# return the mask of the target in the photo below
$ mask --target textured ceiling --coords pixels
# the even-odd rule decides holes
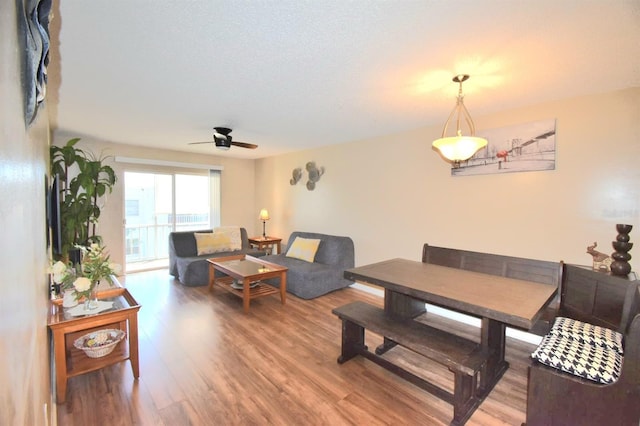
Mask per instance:
[[[443,123],[454,105],[458,86],[450,81],[455,74],[466,73],[472,76],[463,86],[466,104],[473,117],[546,101],[640,86],[640,1],[614,0],[459,1],[293,0],[260,1],[200,0],[57,0],[54,7],[48,102],[54,132],[61,135],[92,137],[120,143],[246,158],[260,158],[314,147],[363,139]],[[191,142],[211,140],[213,126],[232,126],[234,139],[260,145],[256,151],[234,147],[224,153],[211,145],[187,145]]]

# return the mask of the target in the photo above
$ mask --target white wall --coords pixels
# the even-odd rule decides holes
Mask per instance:
[[[23,7],[21,2],[0,2],[0,227],[2,234],[0,241],[0,291],[2,295],[0,299],[0,425],[46,425],[52,415],[47,324],[49,289],[47,270],[45,198],[45,179],[48,172],[48,132],[49,126],[45,104],[40,109],[36,120],[30,127],[25,126],[23,110],[23,89],[21,83],[21,62],[24,51],[20,46],[16,24],[16,7]]]
[[[394,257],[419,260],[423,243],[485,252],[582,264],[592,263],[585,247],[597,241],[602,252],[610,254],[613,250],[611,244],[617,234],[615,223],[629,223],[634,225],[630,241],[637,240],[636,256],[630,262],[637,268],[640,264],[640,145],[640,87],[628,90],[554,102],[474,118],[478,129],[489,129],[547,119],[557,119],[556,128],[557,159],[555,170],[491,175],[452,177],[449,166],[431,149],[431,143],[442,131],[438,125],[403,133],[258,160],[256,164],[256,205],[268,208],[272,218],[268,223],[268,233],[286,238],[294,229],[352,236],[356,249],[356,264],[360,265]],[[313,192],[305,188],[306,175],[296,186],[289,185],[292,169],[304,166],[310,160],[327,169]]]

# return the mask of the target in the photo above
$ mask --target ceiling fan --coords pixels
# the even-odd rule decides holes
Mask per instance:
[[[214,143],[217,148],[224,150],[228,150],[232,145],[244,148],[255,149],[259,146],[254,144],[244,142],[234,141],[233,142],[231,134],[232,129],[224,127],[214,127],[213,141],[194,142],[188,144],[195,144]]]

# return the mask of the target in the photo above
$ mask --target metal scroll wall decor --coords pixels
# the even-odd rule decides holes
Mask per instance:
[[[20,42],[24,44],[23,49],[25,53],[23,60],[22,82],[24,97],[24,107],[25,121],[28,125],[32,123],[36,117],[38,108],[46,96],[47,74],[47,68],[49,61],[49,48],[50,44],[49,31],[49,24],[52,5],[52,0],[25,0],[18,3],[23,5],[22,10],[18,11],[20,15],[18,29]]]
[[[310,191],[314,190],[316,184],[324,173],[326,168],[322,167],[317,167],[315,162],[308,162],[305,168],[308,175],[308,179],[306,185],[307,189]],[[290,179],[290,183],[292,186],[297,184],[302,178],[303,172],[301,168],[295,168],[292,172],[292,178]]]

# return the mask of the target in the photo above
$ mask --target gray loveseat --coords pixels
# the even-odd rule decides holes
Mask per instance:
[[[192,231],[183,231],[173,232],[169,234],[169,272],[184,285],[191,286],[203,286],[208,284],[209,276],[209,263],[205,260],[209,258],[228,256],[239,254],[246,254],[254,256],[263,256],[266,252],[250,248],[248,241],[248,237],[245,228],[241,228],[242,250],[213,253],[198,256],[196,240],[194,233],[200,233],[213,232],[213,229]]]
[[[355,257],[353,240],[348,237],[327,235],[318,233],[302,232],[293,232],[288,239],[287,248],[291,246],[297,236],[304,238],[321,240],[313,263],[295,258],[287,257],[285,253],[265,256],[261,259],[288,267],[287,280],[287,291],[303,299],[311,299],[348,286],[354,282],[343,278],[344,270],[354,267]],[[279,286],[279,280],[269,280],[268,282],[275,286]]]

